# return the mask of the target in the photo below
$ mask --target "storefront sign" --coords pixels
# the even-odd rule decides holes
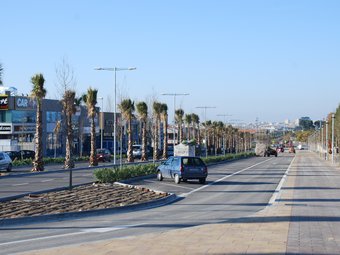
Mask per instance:
[[[9,125],[0,125],[0,132],[11,132],[11,126]]]
[[[0,110],[8,110],[8,95],[0,95]]]
[[[19,125],[15,125],[14,128],[14,132],[26,132],[31,133],[36,131],[36,127],[35,125],[33,126],[27,126]]]
[[[32,110],[36,109],[36,101],[34,99],[27,97],[16,97],[15,100],[15,108],[18,110]]]

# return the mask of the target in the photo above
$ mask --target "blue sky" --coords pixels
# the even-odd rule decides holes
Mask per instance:
[[[224,120],[217,114],[232,114],[230,118],[253,123],[257,117],[261,121],[281,121],[306,116],[316,119],[324,118],[329,112],[334,111],[340,102],[340,1],[260,1],[254,0],[170,1],[144,0],[116,1],[85,1],[1,0],[0,61],[4,67],[3,80],[5,86],[14,86],[23,94],[29,93],[32,87],[29,79],[36,73],[43,73],[46,80],[45,86],[48,92],[47,98],[57,98],[56,86],[57,82],[55,69],[65,58],[75,72],[77,93],[82,94],[91,86],[98,89],[100,96],[104,97],[104,110],[109,107],[108,98],[114,99],[114,77],[112,72],[94,71],[94,67],[137,67],[136,71],[117,72],[118,98],[128,97],[136,101],[155,99],[168,104],[170,119],[173,111],[173,97],[162,96],[161,93],[190,93],[189,97],[177,97],[176,109],[181,106],[186,113],[196,112],[203,118],[202,111],[197,106],[215,106],[216,108],[207,110],[207,119]]]

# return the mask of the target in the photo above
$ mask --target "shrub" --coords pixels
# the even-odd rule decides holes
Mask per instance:
[[[126,165],[121,168],[107,168],[99,169],[94,171],[94,175],[97,181],[103,183],[112,183],[117,181],[124,180],[135,177],[143,176],[151,174],[155,174],[156,172],[155,170],[157,166],[156,164],[140,164],[136,165]]]

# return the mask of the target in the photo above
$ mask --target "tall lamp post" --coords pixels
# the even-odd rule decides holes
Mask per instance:
[[[335,115],[336,114],[332,113],[332,139],[331,143],[332,151],[331,149],[332,153],[332,162],[334,165],[334,153],[335,155],[334,146],[334,133],[335,129],[334,131],[335,119]]]
[[[328,145],[329,141],[328,134],[328,123],[329,125],[328,120],[326,120],[326,138],[325,136],[326,142],[326,154],[325,159],[328,160]]]
[[[204,122],[206,122],[206,110],[208,109],[215,108],[217,107],[211,106],[199,106],[195,108],[204,109]],[[205,153],[207,155],[205,155],[207,159],[208,154],[207,149],[207,131],[205,126]]]
[[[220,116],[224,117],[224,124],[226,127],[226,117],[233,116],[229,114],[219,114],[216,116]],[[225,144],[225,135],[223,135],[223,149],[224,153],[223,153],[225,157],[226,152],[225,154],[226,147]]]
[[[175,147],[175,125],[176,121],[175,123],[176,107],[176,96],[186,96],[190,94],[188,93],[164,93],[160,95],[169,96],[173,96],[174,98],[174,110],[173,115],[174,113],[173,118],[173,144]]]
[[[101,116],[100,120],[101,136],[101,149],[103,149],[103,130],[104,126],[103,119],[104,115],[103,108],[103,97],[98,97],[98,99],[100,99],[102,101],[101,106],[101,110],[100,112],[101,114],[100,118]]]
[[[116,105],[117,107],[116,100],[116,92],[117,88],[116,83],[116,75],[117,71],[127,71],[136,70],[136,67],[122,68],[116,67],[110,68],[106,68],[98,67],[100,68],[95,68],[95,70],[112,71],[114,72],[114,164],[116,164],[116,123]]]

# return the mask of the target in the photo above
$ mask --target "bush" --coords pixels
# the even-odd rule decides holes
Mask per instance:
[[[140,164],[136,165],[126,165],[121,168],[107,168],[99,169],[94,171],[94,175],[97,181],[101,183],[112,183],[117,181],[124,180],[135,177],[143,176],[156,173],[156,169],[157,165],[155,164]]]
[[[218,156],[210,156],[207,158],[202,158],[203,161],[207,164],[213,163],[230,160],[235,159],[250,157],[255,156],[255,153],[251,152],[246,153],[242,152],[244,153],[233,154],[229,154]]]

